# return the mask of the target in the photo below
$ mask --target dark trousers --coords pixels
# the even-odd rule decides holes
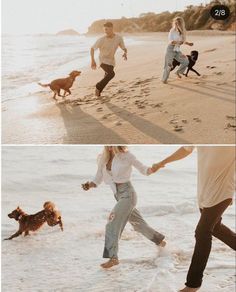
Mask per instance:
[[[200,287],[202,283],[203,273],[207,263],[211,249],[212,243],[212,235],[220,240],[233,249],[236,250],[236,234],[227,227],[221,223],[222,218],[221,217],[224,212],[231,203],[232,199],[228,199],[214,206],[209,208],[205,208],[201,209],[201,216],[195,231],[195,235],[196,241],[191,263],[187,276],[186,287],[196,288]]]
[[[102,63],[100,66],[105,72],[104,78],[99,82],[96,85],[96,87],[100,92],[101,93],[110,80],[114,78],[115,74],[114,70],[114,66],[105,64]]]

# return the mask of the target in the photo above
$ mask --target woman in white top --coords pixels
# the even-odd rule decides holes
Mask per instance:
[[[179,63],[180,61],[180,66],[176,72],[176,74],[180,79],[181,77],[180,73],[181,74],[183,74],[189,63],[188,58],[180,52],[180,47],[182,44],[186,44],[193,47],[193,43],[190,43],[186,41],[186,32],[184,19],[181,17],[177,17],[173,19],[173,24],[168,36],[169,43],[167,49],[165,59],[165,63],[163,75],[162,80],[163,83],[167,83],[172,66],[173,60],[176,59]]]
[[[105,258],[109,258],[109,261],[101,265],[104,268],[109,268],[115,265],[119,264],[118,257],[118,241],[128,220],[132,225],[134,230],[141,233],[146,237],[157,245],[164,247],[166,243],[164,240],[164,236],[149,226],[142,217],[139,211],[135,208],[137,201],[137,197],[134,189],[130,181],[130,178],[133,166],[141,173],[144,175],[149,175],[154,173],[152,168],[144,166],[141,162],[137,160],[135,156],[129,152],[126,146],[105,146],[104,149],[103,154],[98,157],[98,167],[96,175],[93,180],[82,185],[84,190],[88,190],[91,188],[96,187],[103,181],[111,186],[117,202],[109,216],[108,221],[106,225],[105,244],[103,256]]]

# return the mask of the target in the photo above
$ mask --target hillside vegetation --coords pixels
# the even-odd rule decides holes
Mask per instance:
[[[203,4],[196,6],[191,5],[186,7],[185,11],[178,11],[171,13],[168,11],[157,14],[151,12],[142,14],[136,18],[126,18],[124,17],[120,19],[109,19],[109,21],[112,21],[117,32],[163,32],[168,31],[171,27],[172,19],[177,16],[181,16],[185,19],[187,31],[188,30],[235,30],[236,26],[235,17],[236,17],[235,10],[235,0],[228,0],[222,1],[214,0],[209,4],[203,5]],[[213,19],[210,15],[210,11],[212,6],[218,4],[224,4],[228,6],[230,10],[230,16],[227,20],[221,21],[217,21]],[[103,25],[105,21],[108,21],[108,19],[102,19],[92,23],[88,30],[88,34],[101,33],[103,29]]]

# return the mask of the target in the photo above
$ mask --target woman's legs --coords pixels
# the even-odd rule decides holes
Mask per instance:
[[[121,235],[125,226],[128,221],[129,217],[135,206],[136,202],[136,197],[135,193],[127,189],[127,191],[123,193],[120,197],[117,197],[118,201],[111,213],[110,212],[109,220],[106,226],[105,243],[104,251],[103,256],[105,258],[117,258],[118,256],[118,242]]]
[[[177,52],[175,56],[175,58],[179,63],[180,61],[180,65],[177,71],[176,72],[177,75],[182,74],[183,74],[185,70],[188,66],[189,62],[188,58],[180,52]]]
[[[165,237],[160,233],[156,231],[147,224],[140,213],[137,209],[134,209],[131,214],[129,218],[129,221],[133,227],[135,231],[139,232],[140,233],[150,240],[154,242],[155,244],[159,245]]]
[[[162,81],[164,83],[166,83],[169,77],[172,66],[173,60],[175,56],[175,52],[173,50],[173,46],[168,46],[167,49],[165,57],[165,62],[163,74]]]

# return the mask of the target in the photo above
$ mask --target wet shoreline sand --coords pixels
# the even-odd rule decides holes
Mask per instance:
[[[128,61],[123,61],[121,57],[122,52],[118,51],[116,57],[117,62],[115,78],[110,82],[100,98],[94,97],[94,84],[103,77],[103,71],[99,69],[93,72],[89,67],[82,69],[83,73],[81,77],[76,80],[72,89],[72,95],[66,98],[66,102],[60,99],[55,103],[51,97],[52,93],[48,91],[43,91],[36,95],[29,96],[19,101],[10,101],[3,105],[2,120],[2,136],[4,144],[60,144],[105,144],[109,143],[154,144],[198,144],[233,144],[235,140],[235,76],[234,67],[235,57],[234,53],[235,39],[233,33],[197,31],[188,33],[188,40],[194,42],[194,47],[184,46],[182,52],[188,55],[192,49],[199,50],[199,59],[194,68],[200,73],[200,78],[191,71],[186,79],[184,75],[181,80],[177,80],[172,72],[167,86],[160,82],[162,73],[166,46],[167,33],[154,33],[141,36],[133,35],[141,41],[139,44],[128,47],[129,52]]]

